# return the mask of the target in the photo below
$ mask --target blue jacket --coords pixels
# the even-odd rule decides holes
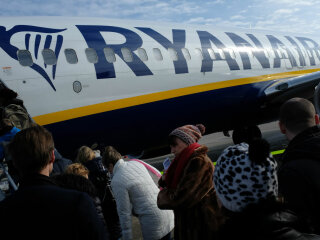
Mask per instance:
[[[1,161],[4,157],[4,147],[2,143],[6,142],[10,142],[16,134],[16,133],[20,131],[21,130],[15,127],[13,127],[10,131],[1,136],[0,137],[0,159]]]
[[[107,173],[107,171],[102,163],[102,157],[98,157],[84,163],[84,165],[88,168],[89,172],[89,178],[95,186],[97,190],[98,196],[101,200],[101,204],[106,223],[107,226],[110,232],[110,239],[113,240],[121,238],[122,232],[116,204],[110,184],[110,179]]]

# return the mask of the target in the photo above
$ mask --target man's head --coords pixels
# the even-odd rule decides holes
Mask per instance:
[[[279,124],[281,132],[286,135],[289,140],[290,140],[295,136],[306,129],[313,126],[319,124],[319,117],[316,113],[315,109],[313,105],[309,100],[302,98],[292,98],[283,104],[280,109]]]
[[[9,151],[12,156],[14,165],[22,176],[38,173],[44,174],[46,175],[52,171],[52,166],[55,159],[54,154],[54,143],[53,138],[50,132],[43,127],[38,125],[23,130],[17,133],[9,145]],[[42,172],[46,169],[45,173]]]
[[[118,160],[122,158],[121,154],[113,147],[111,146],[107,146],[105,149],[102,160],[104,165],[105,165],[110,173],[113,173],[113,167],[116,163]]]

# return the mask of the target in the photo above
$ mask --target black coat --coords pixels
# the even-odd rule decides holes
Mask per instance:
[[[279,171],[279,190],[284,199],[288,203],[288,207],[294,211],[303,221],[305,227],[312,227],[315,233],[320,234],[320,126],[314,126],[304,131],[291,140],[284,154]]]
[[[107,239],[110,239],[109,235],[109,231],[108,231],[103,213],[101,205],[101,201],[97,195],[95,187],[92,182],[83,176],[75,174],[61,173],[63,174],[59,174],[52,176],[52,178],[55,182],[58,185],[64,188],[71,189],[87,193],[92,199],[95,205],[95,207],[99,217],[103,223],[106,229],[107,235],[108,235]]]
[[[296,215],[291,211],[284,209],[283,205],[274,201],[267,202],[263,202],[249,206],[242,213],[229,213],[229,217],[219,231],[217,240],[233,240],[237,239],[256,240],[308,240],[306,239],[315,240],[320,240],[320,236],[316,235],[303,233],[297,230],[300,224]]]
[[[98,157],[83,164],[89,169],[89,180],[93,183],[97,190],[97,194],[101,201],[102,210],[106,223],[108,229],[110,233],[110,239],[115,240],[121,238],[122,234],[119,217],[118,215],[116,203],[111,187],[111,180],[109,176],[107,171],[102,163],[101,157]]]
[[[0,213],[1,239],[53,239],[51,240],[64,239],[68,240],[75,239],[106,239],[106,233],[100,219],[97,214],[93,201],[86,193],[60,188],[48,177],[39,174],[26,179],[22,180],[18,191],[14,193],[0,203]]]

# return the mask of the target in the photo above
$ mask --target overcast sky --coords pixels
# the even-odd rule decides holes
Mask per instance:
[[[0,16],[60,16],[99,17],[121,19],[135,19],[144,20],[200,24],[249,28],[260,29],[265,29],[303,33],[317,33],[320,29],[320,0],[210,0],[122,0],[20,0],[1,0]]]

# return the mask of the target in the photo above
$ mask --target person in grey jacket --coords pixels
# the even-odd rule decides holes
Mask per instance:
[[[157,197],[159,190],[158,186],[154,182],[145,166],[137,161],[124,161],[120,153],[116,151],[113,147],[108,146],[103,156],[103,162],[108,169],[113,172],[113,177],[111,181],[111,186],[115,197],[122,230],[122,236],[124,240],[132,239],[132,212],[138,216],[144,240],[170,239],[170,234],[174,227],[174,218],[172,210],[160,210],[157,206]]]

